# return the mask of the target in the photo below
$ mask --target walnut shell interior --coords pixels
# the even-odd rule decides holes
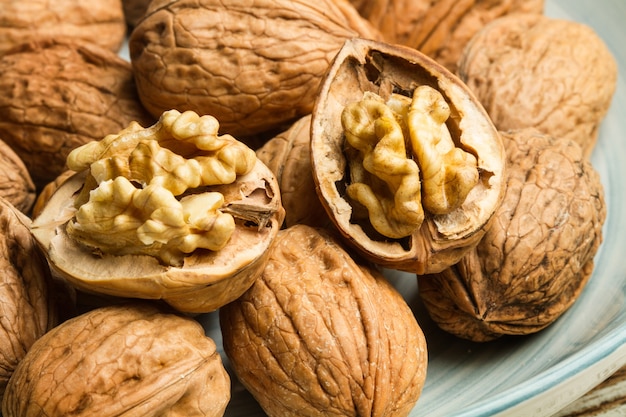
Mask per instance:
[[[324,206],[339,230],[349,242],[371,260],[386,267],[420,274],[439,271],[454,263],[484,235],[484,229],[502,200],[504,192],[505,155],[501,137],[484,110],[465,84],[445,68],[423,54],[410,48],[362,39],[352,39],[347,41],[336,57],[325,78],[312,116],[311,139],[311,155],[317,191]],[[461,207],[446,215],[428,215],[420,228],[410,236],[402,239],[390,239],[377,234],[369,225],[353,220],[353,207],[347,199],[345,190],[350,178],[344,148],[344,135],[341,120],[341,112],[347,104],[361,99],[365,91],[371,91],[386,99],[394,92],[409,96],[419,85],[428,85],[439,91],[450,106],[451,115],[446,124],[456,145],[473,154],[477,159],[479,180]]]

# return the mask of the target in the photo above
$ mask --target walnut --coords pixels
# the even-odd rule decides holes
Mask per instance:
[[[219,123],[211,116],[171,110],[162,115],[158,122],[146,129],[133,122],[126,129],[75,149],[68,156],[68,166],[77,173],[60,184],[32,225],[32,232],[45,251],[55,274],[81,290],[114,296],[164,300],[181,311],[195,313],[212,311],[242,294],[253,282],[263,265],[266,253],[284,219],[278,185],[271,171],[256,158],[255,152],[229,135],[218,135]]]
[[[457,62],[462,54],[463,49],[475,34],[491,21],[500,17],[516,13],[525,13],[542,14],[544,9],[544,0],[487,0],[465,1],[447,0],[443,1],[423,0],[408,1],[404,0],[350,0],[357,10],[381,32],[385,41],[413,47],[430,56],[453,72],[457,70]]]
[[[13,151],[13,149],[0,139],[0,158],[2,162],[0,164],[0,196],[10,203],[24,214],[29,215],[36,199],[36,189],[29,172],[21,158]]]
[[[575,302],[591,275],[594,265],[594,258],[602,239],[602,229],[606,216],[603,188],[598,175],[578,144],[570,139],[547,136],[531,128],[503,133],[507,149],[508,162],[507,189],[504,201],[497,211],[494,222],[479,244],[455,265],[439,273],[419,277],[419,292],[429,313],[442,329],[460,337],[476,341],[492,340],[502,335],[519,335],[537,332],[551,324]]]
[[[142,124],[152,124],[155,120],[143,108],[137,96],[130,64],[112,52],[93,44],[48,40],[43,40],[20,45],[0,57],[0,136],[20,157],[28,168],[35,185],[40,189],[55,178],[65,170],[65,159],[72,149],[89,141],[100,139],[110,132],[118,131],[134,120]]]
[[[215,417],[222,416],[230,397],[230,379],[217,352],[215,342],[206,336],[201,325],[193,319],[160,310],[152,305],[124,304],[95,309],[62,323],[38,340],[20,364],[10,381],[3,402],[2,415],[6,417],[39,416],[68,416],[173,415]]]
[[[0,196],[0,220],[3,232],[0,244],[0,252],[2,259],[2,269],[0,291],[0,300],[2,307],[2,324],[0,334],[0,399],[4,394],[7,383],[16,367],[36,340],[57,324],[58,314],[52,299],[52,288],[50,271],[45,258],[39,249],[30,232],[30,219],[4,198]]]
[[[268,140],[256,151],[257,157],[269,167],[278,179],[283,205],[285,209],[285,217],[284,226],[288,227],[298,224],[304,224],[316,227],[324,227],[332,225],[316,193],[312,170],[310,154],[310,133],[311,115],[309,114],[296,121],[291,127]]]
[[[52,2],[41,0],[30,0],[28,1],[4,1],[0,10],[0,55],[17,45],[40,38],[48,38],[52,39],[67,38],[93,43],[117,53],[121,47],[126,34],[126,27],[121,0],[56,0]]]
[[[464,253],[478,242],[504,194],[505,156],[501,137],[480,105],[461,81],[443,67],[423,54],[410,48],[361,39],[346,41],[325,79],[312,118],[311,155],[316,186],[322,203],[338,229],[353,246],[372,261],[386,267],[420,274],[442,270],[458,261]]]
[[[335,4],[335,0],[308,1],[276,0],[239,3],[214,0],[156,0],[151,3],[145,17],[132,32],[129,41],[129,50],[141,100],[154,116],[172,108],[182,111],[191,110],[200,114],[211,114],[219,120],[223,131],[243,140],[264,132],[285,130],[289,124],[311,112],[320,82],[332,59],[346,39],[356,36],[371,37],[379,35],[348,3]]]
[[[225,351],[238,378],[257,400],[269,416],[405,416],[414,406],[420,395],[426,377],[427,357],[425,338],[412,312],[402,297],[376,269],[354,261],[327,232],[304,225],[295,225],[280,232],[263,273],[255,283],[242,297],[220,309],[220,320]]]
[[[486,109],[494,123],[501,130],[534,127],[552,136],[571,138],[581,145],[587,156],[591,154],[597,139],[599,125],[609,108],[617,83],[617,64],[610,50],[593,29],[581,23],[537,15],[518,15],[504,17],[494,21],[477,34],[468,45],[459,64],[459,75],[474,92]]]

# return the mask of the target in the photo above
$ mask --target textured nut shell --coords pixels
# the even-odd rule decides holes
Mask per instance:
[[[124,40],[126,33],[126,29],[121,0],[57,0],[53,1],[37,0],[27,1],[3,1],[0,16],[0,55],[17,45],[40,38],[48,38],[52,39],[67,38],[93,43],[115,52],[119,50]]]
[[[96,309],[62,323],[44,336],[29,352],[10,381],[4,401],[2,413],[4,417],[57,416],[172,416],[176,415],[212,417],[222,416],[230,397],[230,380],[213,341],[206,336],[200,324],[192,319],[161,311],[151,306],[138,304],[110,306]]]
[[[0,196],[10,203],[24,214],[29,215],[36,198],[36,189],[29,172],[20,157],[4,141],[0,140]]]
[[[599,125],[609,108],[617,83],[617,64],[611,52],[593,29],[581,23],[535,15],[509,16],[495,20],[476,35],[465,51],[459,65],[459,75],[474,92],[486,109],[497,128],[503,130],[534,127],[555,137],[571,138],[580,144],[587,155],[591,154],[597,139]]]
[[[505,156],[501,138],[481,106],[463,83],[443,67],[423,54],[409,48],[360,39],[348,40],[337,56],[323,84],[312,118],[311,154],[317,190],[323,205],[339,230],[351,244],[372,261],[390,268],[418,273],[438,272],[455,263],[480,240],[488,223],[504,195]],[[352,208],[345,197],[346,161],[342,151],[344,139],[340,116],[345,104],[362,99],[363,91],[373,91],[384,97],[393,92],[411,92],[420,84],[430,85],[441,92],[453,110],[447,126],[456,138],[477,157],[480,176],[479,184],[471,191],[462,207],[446,216],[427,217],[421,228],[410,237],[400,240],[378,238],[361,225],[351,222]]]
[[[146,125],[152,124],[153,118],[143,108],[138,98],[130,64],[112,52],[93,44],[48,40],[22,44],[0,58],[0,136],[20,157],[28,168],[34,182],[39,189],[64,171],[66,156],[72,149],[92,140],[98,140],[111,133],[119,131],[134,120]]]
[[[30,219],[0,196],[0,219],[2,234],[0,249],[2,269],[0,291],[0,302],[2,306],[2,325],[0,329],[0,399],[4,393],[6,385],[15,368],[35,341],[57,323],[57,316],[50,294],[51,293],[50,272],[45,258],[39,249],[29,230]]]
[[[285,219],[284,226],[288,227],[298,224],[304,224],[316,227],[324,227],[332,225],[316,193],[312,170],[310,152],[310,135],[311,115],[307,115],[297,121],[287,130],[278,134],[266,142],[262,147],[257,150],[257,157],[267,165],[274,173],[278,181],[283,205],[285,209]]]
[[[602,240],[602,228],[606,215],[603,190],[598,174],[584,156],[578,144],[568,139],[555,139],[530,129],[504,133],[509,163],[507,193],[491,227],[481,242],[456,265],[438,274],[418,278],[420,293],[430,314],[441,328],[458,336],[477,341],[491,340],[505,334],[525,334],[537,332],[554,321],[575,302],[591,275],[594,265],[594,257]]]
[[[256,398],[269,416],[405,416],[412,409],[420,394],[426,377],[427,356],[425,338],[412,312],[400,295],[377,271],[355,263],[337,242],[324,233],[304,225],[297,225],[280,232],[264,272],[254,285],[238,300],[219,310],[225,350],[238,377]]]
[[[456,70],[458,60],[464,48],[474,35],[487,23],[500,17],[515,13],[529,13],[542,14],[544,7],[544,0],[477,0],[469,1],[447,0],[440,1],[424,0],[350,0],[357,10],[381,32],[387,42],[401,44],[415,48],[428,55],[452,71]]]
[[[283,130],[290,123],[311,112],[320,81],[333,57],[346,39],[355,36],[371,37],[374,31],[349,4],[339,7],[331,0],[311,2],[299,0],[258,0],[250,2],[224,2],[216,0],[152,1],[146,16],[133,31],[129,40],[129,50],[141,99],[147,109],[156,116],[172,108],[182,111],[192,110],[199,114],[210,114],[220,120],[221,131],[242,139],[262,132]]]
[[[122,4],[124,13],[125,20],[129,27],[134,28],[141,19],[146,13],[151,0],[122,0]]]
[[[185,258],[183,267],[173,267],[160,264],[154,257],[148,256],[93,254],[67,236],[65,225],[74,213],[73,205],[76,194],[83,184],[83,173],[77,174],[63,183],[51,197],[40,215],[33,222],[32,231],[48,258],[54,273],[77,288],[87,292],[99,293],[119,297],[131,297],[147,299],[162,299],[180,311],[192,313],[209,312],[236,298],[248,289],[262,269],[268,248],[283,223],[284,215],[277,183],[270,170],[258,161],[252,172],[238,178],[234,184],[211,188],[224,194],[226,202],[232,206],[250,205],[271,214],[264,228],[249,224],[244,220],[238,220],[235,232],[225,248],[217,252],[197,251]]]

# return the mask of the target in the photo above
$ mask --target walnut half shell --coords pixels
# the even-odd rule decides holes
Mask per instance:
[[[372,261],[390,268],[421,274],[441,270],[453,264],[483,236],[485,227],[502,200],[504,192],[505,155],[500,135],[481,106],[466,86],[456,77],[442,66],[418,51],[405,47],[361,39],[353,39],[346,42],[336,57],[324,81],[312,116],[311,139],[311,154],[316,185],[321,201],[339,230],[356,248]],[[425,137],[446,136],[448,149],[475,168],[468,194],[445,213],[433,214],[426,205],[422,223],[417,218],[413,230],[397,236],[382,234],[373,221],[362,217],[359,213],[362,209],[349,192],[360,166],[356,167],[346,151],[346,136],[342,114],[348,105],[375,95],[386,103],[412,100],[413,126]],[[386,187],[369,172],[362,175],[380,199],[382,208],[394,204],[403,193],[410,198],[419,198],[419,183],[426,183],[420,174],[431,172],[436,160],[429,156],[418,158],[405,152],[405,141],[401,136],[395,140],[397,160],[407,165],[407,179],[395,188],[396,194],[389,197],[395,187]],[[387,174],[399,167],[374,152],[370,160],[379,159],[381,176]],[[440,106],[441,113],[447,116],[438,124],[429,119],[431,106]],[[435,205],[444,201],[429,194],[428,187],[424,187],[421,196]],[[453,199],[458,191],[442,178],[439,182]],[[409,216],[418,210],[419,201],[405,207],[404,213]],[[435,96],[435,105],[416,102],[417,95],[425,97],[425,103]],[[376,129],[397,133],[400,128],[391,129],[381,122]],[[367,171],[367,160],[367,154],[362,165]]]

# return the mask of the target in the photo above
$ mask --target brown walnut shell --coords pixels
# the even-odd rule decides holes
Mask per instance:
[[[51,279],[49,267],[30,231],[30,219],[5,199],[0,196],[0,219],[2,234],[0,245],[2,268],[0,291],[0,302],[2,306],[2,323],[0,334],[0,399],[4,394],[6,385],[13,372],[35,341],[57,324],[58,315],[52,300]]]
[[[207,337],[201,325],[195,320],[158,309],[151,305],[125,304],[98,308],[64,322],[49,332],[34,345],[22,362],[8,385],[2,411],[3,417],[49,416],[98,416],[103,417],[127,415],[158,416],[169,415],[215,417],[222,416],[230,397],[230,379],[223,365],[213,340]]]
[[[141,99],[146,108],[156,117],[166,110],[175,109],[182,111],[191,110],[199,114],[210,114],[220,120],[221,132],[231,134],[241,140],[264,132],[284,130],[290,123],[311,112],[320,82],[332,59],[346,39],[356,36],[370,37],[379,34],[346,2],[339,5],[333,0],[310,1],[272,0],[245,2],[226,2],[215,0],[160,0],[151,2],[146,16],[134,29],[129,39],[129,51]]]
[[[606,215],[603,188],[598,174],[584,155],[579,145],[569,139],[556,139],[531,129],[503,133],[507,146],[508,162],[507,193],[491,227],[480,243],[457,264],[438,274],[419,277],[419,292],[429,313],[442,329],[460,337],[476,341],[492,340],[502,335],[521,335],[537,332],[552,323],[575,302],[592,274],[595,255],[602,240],[602,228]]]
[[[487,23],[500,17],[515,13],[527,13],[542,14],[544,9],[544,0],[475,0],[471,1],[443,0],[436,1],[428,0],[350,0],[357,10],[381,32],[387,42],[400,44],[412,47],[430,56],[454,72],[457,67],[457,62],[464,48],[474,35]]]
[[[297,225],[280,232],[262,275],[242,297],[219,310],[225,351],[238,378],[256,398],[269,416],[276,417],[325,415],[330,416],[406,416],[418,400],[426,377],[427,357],[425,338],[411,310],[402,297],[375,268],[355,262],[327,232],[304,225]]]
[[[66,228],[74,213],[74,203],[84,183],[85,172],[78,173],[61,183],[49,199],[40,215],[33,221],[32,232],[46,254],[54,274],[82,291],[119,297],[150,299],[162,299],[177,310],[190,313],[210,312],[235,299],[250,287],[262,269],[270,246],[284,220],[284,212],[276,179],[268,168],[258,160],[251,172],[240,177],[232,184],[212,186],[210,190],[220,192],[226,201],[223,210],[230,211],[236,219],[236,228],[227,245],[218,251],[197,250],[185,257],[183,266],[164,265],[151,255],[114,255],[94,252],[68,236]],[[245,217],[247,212],[259,214],[259,219]]]
[[[37,197],[36,193],[36,189],[29,172],[21,158],[4,141],[0,140],[0,197],[5,199],[24,214],[29,215]]]
[[[42,40],[23,44],[0,57],[0,136],[20,157],[27,167],[36,186],[40,189],[64,171],[66,158],[71,150],[91,140],[98,140],[125,127],[133,120],[143,125],[153,124],[154,120],[143,108],[137,96],[130,63],[119,57],[116,53],[93,44],[51,40]]]
[[[125,38],[126,28],[121,0],[56,0],[52,2],[41,0],[31,0],[27,1],[3,1],[0,13],[0,55],[17,45],[40,38],[46,38],[53,39],[66,38],[93,43],[114,52],[119,50]]]
[[[419,274],[440,271],[455,263],[472,247],[480,241],[491,218],[503,198],[505,185],[505,155],[501,137],[472,93],[456,76],[427,56],[411,48],[361,39],[348,40],[337,56],[324,81],[313,113],[311,135],[311,155],[317,191],[326,210],[340,232],[359,252],[372,261],[385,267]],[[371,229],[371,225],[353,219],[354,208],[347,197],[345,190],[351,179],[344,149],[345,136],[341,122],[341,113],[347,104],[361,99],[364,92],[371,91],[386,99],[394,92],[410,96],[419,85],[428,85],[439,91],[451,107],[451,115],[446,124],[456,145],[475,155],[478,161],[479,181],[469,194],[461,207],[446,215],[427,215],[420,228],[409,236],[401,239],[391,239],[381,236]]]
[[[616,61],[608,47],[592,28],[581,23],[538,15],[511,15],[493,21],[479,32],[468,45],[459,63],[459,75],[474,92],[485,108],[498,129],[505,130],[533,127],[547,134],[561,138],[571,138],[580,144],[587,156],[591,155],[597,139],[599,126],[608,110],[616,88],[618,72]]]
[[[332,225],[316,193],[312,170],[310,154],[310,133],[311,115],[307,115],[297,121],[288,129],[271,138],[256,151],[257,157],[269,167],[277,178],[281,192],[281,197],[285,213],[284,227],[288,227],[298,224],[304,224],[315,227],[324,227]]]

